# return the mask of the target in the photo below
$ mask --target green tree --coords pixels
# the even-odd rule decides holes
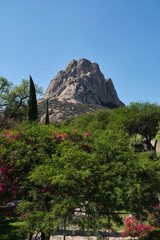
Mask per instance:
[[[96,231],[103,227],[110,228],[112,222],[120,223],[121,219],[118,214],[123,210],[130,212],[141,213],[152,205],[158,203],[159,181],[159,177],[157,169],[160,163],[151,161],[146,153],[140,154],[136,154],[128,147],[127,136],[120,135],[113,133],[103,134],[96,140],[82,139],[88,142],[88,146],[85,142],[84,149],[82,147],[82,140],[78,139],[78,143],[67,141],[71,138],[59,142],[55,152],[52,155],[52,159],[46,159],[44,163],[33,169],[29,179],[35,187],[30,194],[34,200],[34,207],[33,213],[29,207],[29,214],[35,217],[35,214],[43,214],[43,220],[44,232],[52,234],[59,228],[65,229],[71,225],[76,225],[82,230],[87,229]],[[41,194],[44,198],[45,205],[38,202]],[[79,215],[75,216],[75,209],[79,208]],[[39,186],[41,186],[44,192],[43,194],[39,192]],[[85,215],[82,214],[85,209]],[[45,210],[41,209],[45,206]],[[105,226],[103,223],[105,220]]]
[[[9,82],[8,81],[8,80],[4,78],[0,78],[0,109],[3,109],[3,114],[5,118],[5,122],[7,117],[9,119],[23,120],[21,119],[27,117],[27,106],[29,95],[29,80],[22,79],[22,81],[20,85],[18,86],[13,86],[13,84]],[[42,95],[43,93],[42,88],[35,84],[36,94]]]
[[[72,120],[70,124],[70,126],[75,128],[77,129],[81,129],[83,131],[88,131],[93,130],[91,131],[101,130],[105,130],[111,118],[112,111],[110,110],[100,110],[93,113],[87,114],[86,114]]]
[[[34,121],[38,120],[38,113],[37,104],[36,95],[35,86],[31,76],[30,77],[30,88],[29,93],[28,108],[28,117],[30,121]]]
[[[113,110],[114,114],[112,119],[110,122],[109,127],[113,129],[123,129],[128,132],[131,136],[135,134],[140,134],[143,138],[148,150],[156,150],[157,141],[154,142],[154,145],[152,142],[155,138],[157,131],[158,123],[160,120],[160,106],[156,104],[151,104],[147,102],[141,103],[142,102],[138,102],[136,103],[132,103],[128,106],[121,108]]]
[[[11,82],[7,82],[9,81],[5,78],[4,77],[0,77],[0,110],[6,106],[7,106],[8,103],[7,98],[8,95],[11,89],[13,84]]]
[[[110,130],[106,132],[104,131],[92,136],[86,132],[80,133],[73,131],[56,130],[51,126],[39,125],[33,122],[33,124],[8,131],[3,131],[0,135],[0,141],[1,147],[0,158],[3,159],[1,167],[1,181],[0,190],[1,195],[0,202],[2,206],[8,199],[23,199],[22,203],[18,206],[20,212],[24,214],[28,230],[33,233],[36,231],[41,232],[48,236],[54,233],[58,229],[66,230],[69,226],[74,225],[78,227],[82,230],[94,230],[95,232],[104,227],[109,228],[113,222],[120,223],[121,221],[119,214],[122,210],[139,214],[145,210],[149,210],[159,202],[158,195],[160,192],[160,183],[159,174],[160,166],[159,161],[152,161],[147,153],[136,153],[129,146],[129,140],[128,135],[124,132]],[[75,209],[79,212],[75,215]]]
[[[48,105],[48,100],[47,98],[46,110],[45,123],[47,126],[49,123],[49,118]]]

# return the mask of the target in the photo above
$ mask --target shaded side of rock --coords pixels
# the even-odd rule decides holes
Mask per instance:
[[[92,104],[70,103],[72,102],[61,102],[54,98],[50,98],[49,100],[48,98],[49,106],[49,119],[50,121],[59,122],[69,119],[75,118],[81,115],[94,112],[98,110],[103,110],[107,109],[107,108],[100,105]],[[45,121],[46,109],[46,100],[44,99],[42,99],[38,101],[38,105],[39,119],[40,122],[44,122]]]

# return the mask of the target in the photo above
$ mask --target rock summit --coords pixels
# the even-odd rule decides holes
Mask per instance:
[[[92,63],[88,60],[83,58],[77,61],[73,60],[68,64],[64,71],[59,71],[57,75],[51,81],[44,95],[43,100],[47,99],[55,99],[59,102],[65,102],[77,104],[97,104],[109,108],[120,107],[125,106],[119,99],[116,91],[113,84],[111,78],[105,79],[97,63]]]

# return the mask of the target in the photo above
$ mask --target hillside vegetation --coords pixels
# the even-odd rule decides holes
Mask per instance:
[[[31,235],[37,232],[42,232],[46,239],[60,229],[65,230],[71,227],[81,230],[93,231],[97,235],[99,229],[111,229],[113,223],[118,225],[122,224],[122,212],[134,213],[138,219],[141,216],[146,217],[146,211],[152,212],[154,207],[159,203],[160,185],[160,174],[159,176],[160,165],[159,158],[156,152],[156,140],[153,146],[152,139],[159,139],[158,125],[160,118],[160,106],[148,103],[133,103],[128,106],[111,110],[101,110],[91,114],[87,114],[72,120],[68,120],[58,124],[52,123],[47,125],[26,121],[11,129],[1,129],[0,136],[1,149],[0,154],[1,163],[0,172],[0,205],[6,206],[8,201],[23,200],[14,211],[8,212],[8,208],[5,209],[7,215],[2,216],[2,220],[5,220],[5,216],[10,217],[16,215],[26,223],[23,226],[23,232]],[[74,214],[77,208],[78,213]]]

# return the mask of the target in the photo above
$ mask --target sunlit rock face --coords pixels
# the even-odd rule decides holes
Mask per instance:
[[[77,61],[73,60],[69,63],[64,71],[60,71],[50,83],[44,95],[43,100],[47,99],[47,98],[51,99],[55,99],[60,102],[64,103],[65,102],[77,104],[96,104],[104,106],[110,108],[121,107],[125,105],[119,100],[118,96],[111,79],[105,79],[97,63],[92,63],[86,59],[80,59]]]

